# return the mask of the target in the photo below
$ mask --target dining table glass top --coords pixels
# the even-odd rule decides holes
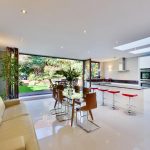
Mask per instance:
[[[64,96],[70,99],[82,99],[83,97],[83,92],[81,91],[80,93],[76,93],[74,89],[66,88],[68,89],[64,89],[63,94]]]

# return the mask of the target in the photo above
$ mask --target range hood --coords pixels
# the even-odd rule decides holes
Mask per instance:
[[[122,57],[124,58],[119,59],[118,66],[118,71],[121,72],[125,72],[129,70],[126,70],[126,58]]]

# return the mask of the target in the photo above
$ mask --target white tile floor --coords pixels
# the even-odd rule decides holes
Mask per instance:
[[[144,114],[138,114],[135,116],[131,116],[127,115],[122,109],[117,110],[113,110],[108,106],[101,106],[98,102],[98,109],[93,111],[94,119],[97,124],[101,126],[101,128],[95,131],[90,133],[86,133],[85,131],[74,125],[74,127],[70,127],[70,121],[62,122],[61,123],[56,120],[55,116],[52,116],[49,112],[50,108],[52,108],[54,100],[51,98],[29,101],[25,101],[26,104],[33,119],[39,143],[41,150],[150,150],[150,103],[147,103],[146,110]]]

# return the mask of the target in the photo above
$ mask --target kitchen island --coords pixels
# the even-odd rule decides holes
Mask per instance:
[[[138,85],[130,84],[128,84],[112,83],[101,82],[97,84],[92,84],[92,87],[96,87],[101,89],[112,90],[120,91],[120,93],[116,94],[115,99],[116,106],[120,109],[123,109],[125,112],[128,108],[129,98],[122,95],[123,93],[130,94],[137,94],[138,96],[131,99],[131,104],[133,105],[133,109],[138,113],[144,113],[144,104],[147,100],[146,101],[146,97],[150,97],[150,88],[145,88]],[[111,107],[112,105],[113,100],[113,95],[111,93],[105,92],[105,104]],[[99,100],[101,104],[102,103],[102,92],[97,90],[97,93],[101,99]]]
[[[101,86],[113,87],[120,88],[131,89],[136,90],[140,90],[147,89],[147,88],[139,86],[140,85],[131,84],[127,84],[113,83],[108,83],[102,82],[98,84]]]

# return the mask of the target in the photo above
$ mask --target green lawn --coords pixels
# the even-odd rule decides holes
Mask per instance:
[[[47,90],[50,88],[47,86],[42,86],[39,85],[35,86],[19,86],[19,93],[25,93],[38,91]]]

